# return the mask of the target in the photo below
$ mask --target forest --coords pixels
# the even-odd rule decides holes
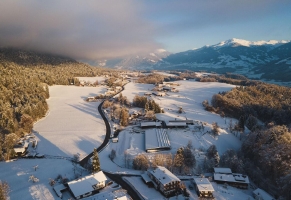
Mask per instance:
[[[93,67],[73,60],[51,55],[41,54],[32,52],[13,49],[0,49],[0,106],[0,160],[8,159],[14,156],[13,146],[19,137],[31,132],[34,122],[43,117],[44,117],[48,109],[46,99],[49,98],[49,93],[48,86],[56,84],[61,85],[79,85],[79,80],[73,77],[82,76],[93,76],[105,74],[111,74],[110,70],[105,70],[101,68]]]
[[[217,94],[212,97],[211,106],[205,100],[203,104],[207,110],[218,113],[222,116],[228,116],[238,119],[237,124],[229,126],[231,132],[237,131],[244,135],[246,127],[250,131],[243,137],[243,141],[241,151],[237,153],[233,152],[234,158],[238,160],[234,162],[239,169],[233,171],[242,171],[248,174],[252,180],[258,187],[262,188],[277,197],[283,197],[288,199],[290,197],[291,179],[291,159],[291,107],[291,88],[259,82],[257,84],[248,86],[238,86],[230,91]]]

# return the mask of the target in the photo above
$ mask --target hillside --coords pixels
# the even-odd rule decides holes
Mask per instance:
[[[11,146],[7,145],[9,140],[11,139],[20,137],[30,132],[34,122],[41,118],[46,114],[48,107],[46,100],[50,96],[48,88],[49,85],[70,85],[72,84],[79,85],[79,80],[75,77],[93,76],[111,73],[101,68],[93,67],[83,63],[80,63],[72,59],[59,56],[43,54],[39,53],[15,49],[4,48],[0,50],[0,106],[0,135],[1,139],[0,145],[1,147],[0,160],[5,159],[13,154],[11,150]]]
[[[24,50],[12,48],[0,48],[0,62],[12,62],[19,65],[32,65],[32,66],[48,64],[49,65],[58,65],[67,63],[76,63],[78,62],[70,58],[57,55],[48,54],[31,51]]]

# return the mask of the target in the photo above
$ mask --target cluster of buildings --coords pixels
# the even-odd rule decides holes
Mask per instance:
[[[20,138],[20,139],[14,147],[15,148],[13,148],[17,156],[23,156],[28,153],[28,149],[30,145],[31,142],[31,147],[32,149],[36,148],[37,144],[37,141],[33,135],[28,135],[22,138]]]
[[[172,173],[166,168],[161,166],[157,166],[157,168],[153,170],[148,170],[147,173],[143,174],[142,177],[143,180],[147,185],[152,186],[159,191],[165,196],[167,197],[182,193],[180,192],[183,192],[182,184],[181,180]],[[213,197],[213,194],[214,190],[212,186],[212,185],[207,178],[194,178],[194,184],[196,188],[197,195],[200,197]]]
[[[160,192],[166,197],[172,196],[181,193],[183,189],[181,180],[166,168],[161,166],[157,166],[157,168],[152,170],[148,170],[145,174],[142,174],[142,178],[145,183],[149,186],[153,187]],[[219,184],[226,184],[235,187],[244,189],[248,189],[249,181],[248,177],[245,175],[234,173],[232,173],[230,168],[214,168],[213,181]],[[215,190],[212,185],[208,178],[194,177],[192,183],[195,188],[198,197],[205,198],[213,198]],[[258,188],[253,191],[253,197],[257,200],[274,200],[274,198],[262,189]]]

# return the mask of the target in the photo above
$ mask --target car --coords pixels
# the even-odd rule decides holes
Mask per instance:
[[[37,158],[44,158],[44,154],[37,153],[35,156]]]
[[[36,154],[37,153],[30,153],[25,156],[27,158],[35,158]]]
[[[107,186],[113,184],[113,181],[107,180],[106,183]]]

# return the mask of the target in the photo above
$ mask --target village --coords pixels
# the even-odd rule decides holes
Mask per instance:
[[[204,166],[207,159],[207,149],[215,145],[220,156],[228,149],[238,149],[241,143],[240,139],[236,134],[230,133],[229,126],[230,119],[205,111],[201,103],[203,100],[211,98],[211,94],[235,87],[227,84],[207,83],[199,83],[194,80],[184,80],[153,85],[137,83],[137,78],[124,74],[121,78],[114,81],[115,85],[109,86],[105,83],[108,77],[98,78],[99,86],[91,86],[87,80],[78,88],[91,89],[96,88],[100,91],[89,96],[82,95],[83,102],[78,103],[87,107],[76,107],[78,111],[91,114],[91,110],[103,102],[103,112],[110,124],[110,139],[105,148],[98,152],[101,166],[101,171],[92,174],[74,164],[74,173],[71,172],[71,176],[76,177],[76,172],[80,171],[77,178],[69,178],[66,182],[56,181],[52,185],[52,195],[64,199],[131,199],[129,195],[120,184],[109,178],[108,174],[119,176],[133,189],[140,199],[195,199],[199,198],[220,199],[273,199],[270,195],[254,185],[246,174],[237,173],[228,168],[211,165],[207,171]],[[51,128],[46,124],[46,118],[36,124],[33,134],[29,135],[22,139],[14,149],[16,153],[24,158],[32,158],[33,161],[57,158],[72,161],[75,153],[83,149],[78,157],[79,161],[97,146],[103,142],[104,137],[93,143],[87,142],[91,150],[71,143],[66,144],[74,150],[66,153],[59,151],[50,151],[42,146],[47,139],[64,152],[65,147],[60,145],[51,135]],[[173,166],[177,152],[188,147],[193,155],[196,164],[192,167],[181,167],[182,171]],[[160,113],[153,113],[151,109],[137,107],[132,103],[137,96],[142,97],[150,101],[156,102],[160,109]],[[138,170],[134,163],[137,156],[145,156],[147,161],[145,168],[142,164]],[[121,125],[120,114],[113,113],[126,108],[127,125]],[[214,134],[214,123],[218,123],[217,134]],[[93,119],[97,117],[103,123],[99,114],[92,114]],[[68,131],[61,126],[64,122],[59,125],[62,133]],[[106,133],[105,128],[100,128],[100,135]],[[52,108],[47,118],[55,112]],[[109,101],[109,106],[104,107],[105,101]],[[84,133],[76,127],[78,134]],[[163,160],[158,163],[157,158]],[[73,113],[69,112],[68,118]],[[170,155],[170,159],[164,159]],[[71,140],[68,136],[66,140]],[[46,136],[46,132],[50,134]],[[91,137],[95,137],[93,133]]]

